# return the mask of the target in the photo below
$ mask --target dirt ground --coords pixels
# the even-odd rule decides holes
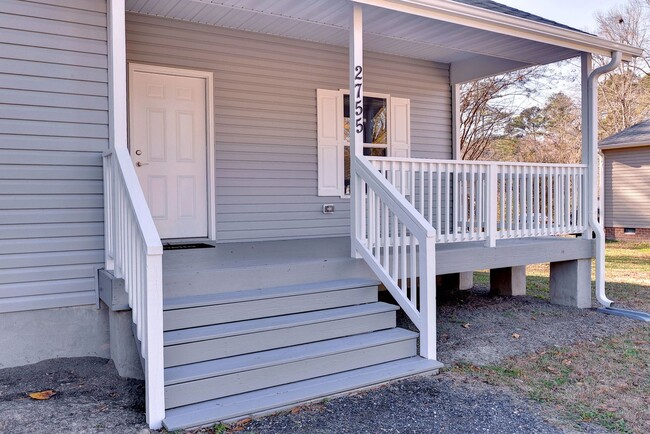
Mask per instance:
[[[469,381],[457,372],[444,371],[439,376],[417,378],[349,397],[336,398],[318,407],[260,419],[247,425],[246,430],[259,433],[378,432],[560,432],[568,428],[558,428],[544,421],[536,404],[516,397],[477,381]],[[145,429],[143,385],[140,381],[118,378],[111,361],[94,358],[52,359],[25,367],[0,370],[0,433],[54,432],[59,433],[137,433]],[[510,356],[533,353],[544,348],[565,346],[580,342],[587,342],[622,333],[639,324],[627,319],[602,315],[592,310],[581,310],[550,305],[547,301],[530,296],[513,298],[490,296],[485,288],[478,286],[472,291],[441,292],[439,298],[439,358],[448,366],[469,364],[479,366],[497,363]],[[51,388],[58,393],[48,401],[35,401],[28,397],[28,393]],[[599,431],[594,426],[571,427],[579,431]],[[406,319],[401,315],[402,325],[408,325]],[[401,412],[400,418],[390,412]]]

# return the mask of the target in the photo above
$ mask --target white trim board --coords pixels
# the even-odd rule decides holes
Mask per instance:
[[[207,136],[206,140],[207,146],[207,180],[208,240],[217,241],[216,220],[215,151],[214,112],[214,96],[213,71],[208,71],[187,69],[147,64],[134,63],[130,62],[128,65],[129,96],[131,88],[132,77],[135,72],[155,73],[167,75],[171,75],[204,79],[206,84],[206,132]],[[129,124],[132,122],[131,113],[129,113]]]

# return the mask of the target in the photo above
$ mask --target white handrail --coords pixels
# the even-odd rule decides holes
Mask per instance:
[[[357,213],[361,220],[360,230],[353,240],[356,250],[362,256],[420,331],[420,356],[436,360],[436,320],[435,301],[436,297],[435,276],[435,243],[436,231],[412,205],[363,157],[357,157],[354,174],[361,187],[362,197],[356,198],[354,206],[360,207]]]
[[[382,157],[367,157],[371,163],[417,210],[437,231],[436,242],[443,243],[485,240],[488,246],[495,246],[498,239],[574,234],[583,232],[587,225],[585,199],[587,165],[464,161]]]
[[[162,269],[162,245],[139,182],[130,157],[126,149],[116,148],[105,153],[103,159],[104,180],[106,269],[113,272],[116,277],[124,279],[125,289],[127,293],[137,337],[141,344],[140,351],[144,362],[146,397],[146,413],[150,425],[159,425],[165,415],[164,400],[163,324]]]

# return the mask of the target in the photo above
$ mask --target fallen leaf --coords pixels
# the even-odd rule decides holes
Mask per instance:
[[[466,323],[461,326],[466,329],[470,328],[471,324],[470,323]]]
[[[570,366],[572,363],[572,361],[568,359],[565,359],[561,362],[566,366]]]
[[[519,339],[520,337],[521,336],[517,333],[513,333],[512,336],[515,339]]]
[[[547,370],[552,373],[557,373],[558,371],[557,369],[550,366],[546,367]]]
[[[49,399],[57,393],[56,391],[49,389],[37,392],[29,393],[29,397],[36,400],[47,400]]]
[[[292,408],[290,412],[292,414],[296,414],[302,411],[302,407],[301,406],[297,406],[297,407]]]

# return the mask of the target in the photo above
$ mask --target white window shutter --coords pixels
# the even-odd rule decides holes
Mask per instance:
[[[317,124],[318,146],[318,196],[340,196],[342,191],[343,175],[343,152],[342,148],[343,122],[343,100],[341,92],[329,90],[317,89]]]
[[[390,97],[390,134],[391,138],[390,145],[390,156],[400,158],[410,158],[410,99],[402,98]]]

